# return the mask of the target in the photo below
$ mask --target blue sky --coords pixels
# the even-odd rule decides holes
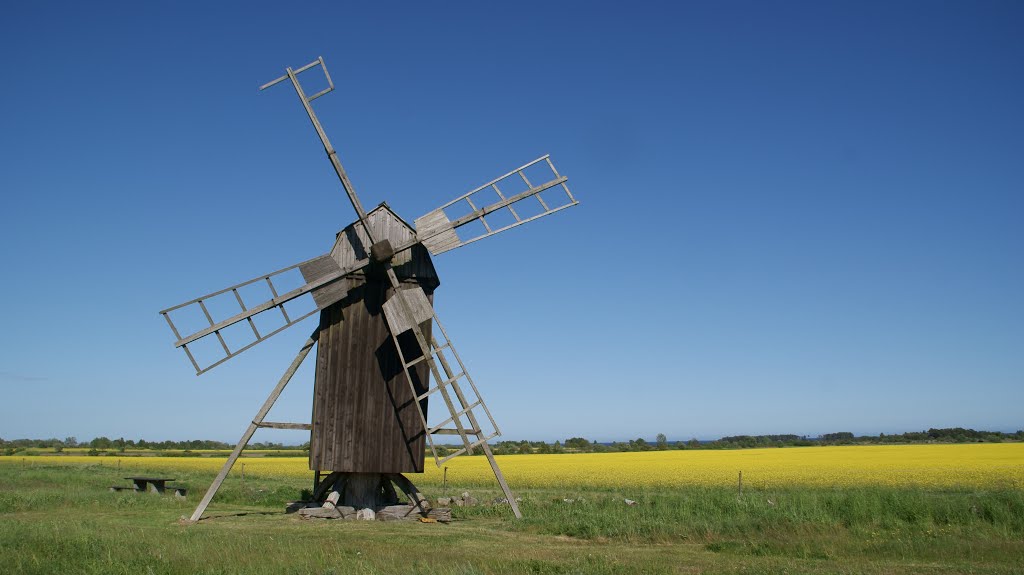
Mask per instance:
[[[316,322],[312,318],[197,379],[157,311],[165,307],[323,253],[354,215],[294,94],[286,84],[259,94],[257,86],[322,54],[339,89],[314,104],[365,205],[387,202],[408,221],[545,152],[565,175],[582,205],[434,259],[442,282],[435,305],[508,438],[614,440],[664,433],[674,439],[764,433],[891,432],[950,426],[1013,430],[1024,427],[1024,224],[1024,36],[1024,7],[1018,2],[916,2],[515,3],[310,5],[301,10],[272,4],[22,3],[8,7],[0,24],[0,50],[7,65],[0,92],[0,251],[4,273],[0,338],[0,437],[237,438]],[[313,374],[306,365],[271,414],[274,420],[308,421]],[[301,432],[261,432],[255,439],[302,442]]]

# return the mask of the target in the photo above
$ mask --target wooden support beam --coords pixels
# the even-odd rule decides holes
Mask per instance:
[[[432,434],[439,435],[458,435],[458,429],[442,428],[440,429],[436,429],[432,431]],[[465,429],[466,433],[469,434],[478,436],[482,433],[480,429]]]
[[[312,424],[300,423],[267,422],[258,423],[258,427],[265,428],[299,430],[312,430]]]
[[[322,501],[327,494],[328,490],[342,490],[344,487],[344,475],[340,472],[331,472],[326,478],[321,481],[313,493],[312,500],[315,501]],[[340,480],[342,485],[336,485]]]
[[[304,344],[292,362],[255,416],[209,488],[191,516],[189,521],[198,522],[243,450],[262,423],[265,417],[317,341],[319,334],[319,325]]]
[[[418,509],[420,513],[425,514],[429,511],[424,506],[419,491],[408,478],[401,474],[397,473],[391,474],[384,474],[384,478],[395,484],[407,497],[411,504]]]
[[[513,493],[507,483],[494,457],[486,437],[477,440],[483,450],[514,515],[518,519],[522,519],[522,514],[519,509]],[[443,355],[439,353],[439,360],[442,368],[450,380],[453,375],[453,370]],[[470,423],[475,430],[480,430],[481,427],[470,406],[465,409]],[[451,385],[462,406],[467,407],[467,399],[456,382]],[[483,400],[477,395],[477,402],[471,405],[483,404]],[[476,436],[480,437],[479,431]]]

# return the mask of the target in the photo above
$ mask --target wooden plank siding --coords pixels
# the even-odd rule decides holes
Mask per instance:
[[[415,231],[385,204],[381,204],[367,215],[373,237],[378,240],[389,239],[393,246],[401,245],[415,238]],[[360,224],[356,222],[348,226],[337,235],[336,242],[330,253],[342,270],[352,266],[360,260],[368,257],[370,244]],[[399,278],[416,277],[423,279],[436,278],[436,274],[428,256],[424,257],[422,252],[427,251],[421,246],[416,246],[412,249],[397,253],[391,263]]]
[[[307,283],[311,283],[332,273],[340,272],[341,268],[330,255],[326,255],[310,260],[299,265],[300,272]],[[348,280],[342,279],[310,291],[318,308],[322,309],[342,299],[347,292],[349,284]]]
[[[402,365],[389,333],[382,306],[394,292],[387,280],[369,271],[344,280],[348,292],[344,299],[322,310],[315,378],[309,469],[325,471],[381,473],[423,472],[425,438],[412,393],[402,373]],[[405,263],[394,267],[404,289],[422,288],[431,302],[438,280],[427,251],[420,245],[406,253]],[[397,243],[412,237],[412,229],[383,205],[368,214],[375,237]],[[368,246],[361,244],[353,224],[341,232],[332,255],[343,266],[346,258],[358,259]],[[407,362],[422,355],[410,331],[398,338]],[[429,371],[425,361],[414,367],[414,382],[418,395],[427,392]],[[429,339],[431,326],[429,321],[420,325]],[[425,399],[420,403],[425,414],[427,409]]]

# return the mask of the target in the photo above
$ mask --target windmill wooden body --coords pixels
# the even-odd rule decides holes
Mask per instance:
[[[328,253],[160,311],[199,375],[319,311],[320,321],[253,420],[190,519],[198,521],[255,431],[260,428],[298,429],[311,431],[310,467],[315,473],[315,497],[329,493],[356,507],[372,507],[396,501],[395,486],[419,507],[420,497],[410,480],[400,474],[422,472],[427,449],[437,465],[464,453],[483,452],[516,518],[522,515],[487,443],[501,432],[433,308],[433,293],[440,283],[430,257],[578,204],[548,156],[543,156],[465,194],[415,220],[412,227],[384,204],[366,213],[310,103],[335,88],[322,58],[261,86],[261,90],[287,80],[292,84],[358,217],[338,234]],[[317,346],[312,423],[271,423],[264,418],[313,346]],[[297,75],[318,66],[323,71],[328,88],[307,97]],[[460,445],[452,453],[439,449],[435,436],[456,436]],[[204,324],[180,329],[174,318],[191,313]],[[205,359],[194,350],[212,342],[217,356]],[[299,287],[283,289],[286,278],[298,276]],[[251,292],[257,287],[267,292],[254,306]],[[312,310],[295,311],[294,307],[307,299]],[[267,317],[278,318],[275,326],[258,325]]]
[[[382,307],[395,291],[386,278],[372,272],[352,274],[339,282],[346,291],[344,298],[322,310],[315,376],[310,461],[311,470],[384,473],[422,472],[426,446],[425,435],[417,412],[415,395],[426,394],[430,373],[425,361],[411,368],[412,388],[406,384],[401,361],[393,343]],[[394,257],[391,263],[403,289],[422,288],[429,302],[439,282],[428,252],[423,246],[418,245]],[[369,225],[375,237],[388,239],[393,245],[411,239],[415,232],[384,204],[368,213]],[[352,224],[339,233],[330,257],[345,267],[364,257],[364,246],[357,233],[358,225]],[[415,343],[406,333],[397,337],[406,357],[416,358],[420,353]],[[426,338],[431,338],[430,320],[420,326]],[[419,399],[419,407],[426,415],[429,398]]]

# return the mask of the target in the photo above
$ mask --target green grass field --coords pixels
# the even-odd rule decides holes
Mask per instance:
[[[505,506],[456,509],[451,524],[307,521],[283,513],[284,504],[310,485],[298,478],[230,478],[201,523],[187,527],[178,521],[190,514],[213,474],[193,470],[175,475],[192,489],[186,502],[167,496],[108,491],[109,486],[127,482],[109,465],[28,465],[8,463],[0,466],[0,573],[103,573],[145,574],[300,573],[540,574],[745,573],[1024,573],[1024,492],[1012,489],[992,491],[932,490],[873,487],[834,489],[817,488],[745,489],[742,496],[727,488],[687,488],[673,491],[628,489],[533,490],[521,492],[526,520],[515,521]],[[497,488],[470,490],[483,502],[498,495]],[[440,496],[435,487],[427,486],[427,496]],[[625,497],[638,501],[636,506],[625,506]]]

